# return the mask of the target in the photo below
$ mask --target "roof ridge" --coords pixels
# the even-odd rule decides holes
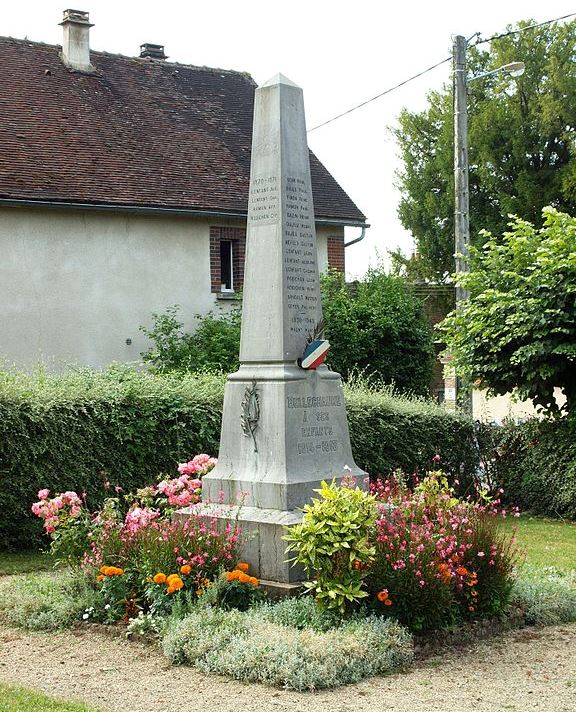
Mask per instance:
[[[200,65],[187,64],[182,62],[171,61],[156,59],[148,57],[142,57],[100,50],[96,50],[91,48],[90,53],[98,56],[116,58],[141,63],[161,66],[180,67],[199,71],[242,76],[250,81],[256,86],[257,84],[249,72],[245,71]],[[0,42],[7,40],[16,43],[30,46],[33,45],[60,50],[62,49],[62,45],[33,40],[26,38],[18,38],[10,36],[4,36],[0,35]]]

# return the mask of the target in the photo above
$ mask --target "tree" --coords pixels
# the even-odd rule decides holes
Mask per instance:
[[[528,398],[550,415],[560,413],[553,396],[554,386],[562,388],[567,399],[565,411],[573,411],[576,394],[576,219],[549,207],[543,210],[543,227],[539,229],[515,216],[509,224],[511,229],[499,239],[488,232],[483,233],[484,245],[480,248],[471,248],[471,272],[461,274],[457,281],[470,291],[470,298],[464,302],[443,321],[440,327],[446,338],[447,349],[453,356],[457,371],[469,381],[474,381],[494,394],[506,394],[516,389],[520,398]]]
[[[328,365],[347,379],[356,368],[386,383],[394,383],[400,391],[428,395],[431,381],[434,349],[432,327],[424,312],[422,302],[416,297],[407,281],[397,276],[386,274],[382,268],[370,270],[362,280],[352,285],[347,285],[342,274],[336,271],[322,277],[323,310],[325,323],[325,334],[332,346],[327,359]]]
[[[514,61],[523,61],[527,67],[524,75],[514,80],[501,73],[469,82],[469,137],[470,228],[472,244],[480,244],[484,238],[481,228],[498,235],[506,229],[507,215],[511,213],[538,224],[542,208],[548,204],[572,214],[576,209],[576,73],[574,69],[574,47],[576,43],[576,21],[532,29],[493,40],[487,52],[481,44],[468,50],[468,75],[474,76]],[[428,108],[422,112],[402,111],[396,133],[404,169],[398,174],[398,186],[402,194],[398,212],[402,223],[414,236],[419,257],[420,276],[443,282],[454,270],[453,102],[451,85],[428,96]],[[535,23],[528,21],[517,24],[521,28]]]

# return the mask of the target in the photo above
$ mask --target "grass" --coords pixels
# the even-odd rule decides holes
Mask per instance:
[[[0,683],[0,712],[98,712],[97,708],[71,702],[60,701],[42,694],[20,687]]]
[[[536,567],[553,567],[561,571],[576,570],[576,522],[556,520],[528,515],[523,515],[518,518],[509,517],[501,521],[502,528],[506,531],[512,531],[513,527],[517,527],[516,536],[519,546],[526,549],[526,560],[529,565]]]
[[[5,575],[10,575],[52,570],[55,562],[52,556],[46,552],[29,551],[15,552],[6,552],[0,551],[0,576]]]

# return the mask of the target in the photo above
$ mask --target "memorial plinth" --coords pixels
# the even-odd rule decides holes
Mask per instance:
[[[250,562],[261,578],[284,582],[300,581],[303,573],[285,562],[284,527],[301,521],[300,509],[309,502],[322,480],[340,479],[350,473],[362,480],[364,473],[353,463],[341,377],[324,366],[309,371],[298,365],[308,343],[323,330],[313,203],[302,90],[280,74],[256,90],[255,101],[239,370],[228,378],[225,393],[218,466],[203,479],[203,513],[232,518],[238,512],[209,503],[221,501],[230,506],[245,498],[238,519],[249,540],[242,557]]]

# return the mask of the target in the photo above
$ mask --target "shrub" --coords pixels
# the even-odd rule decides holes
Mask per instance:
[[[223,573],[203,591],[202,602],[206,605],[215,605],[227,610],[235,609],[244,611],[264,599],[264,591],[260,587],[259,579],[249,574],[249,564],[240,561],[235,569]]]
[[[554,517],[576,518],[576,418],[552,421],[532,419],[520,424],[507,423],[502,427],[497,427],[484,434],[485,450],[491,452],[490,468],[492,477],[498,486],[504,489],[506,500],[525,510]]]
[[[412,659],[412,641],[408,633],[395,622],[369,617],[363,620],[352,620],[338,627],[322,632],[309,629],[299,630],[271,621],[270,606],[262,616],[262,609],[258,607],[246,613],[202,608],[181,621],[172,621],[165,631],[162,644],[164,652],[172,662],[191,664],[208,673],[222,674],[247,682],[258,682],[303,691],[337,686],[356,682],[366,677],[396,670],[408,664]]]
[[[460,414],[455,414],[427,400],[397,395],[393,389],[380,387],[365,378],[354,378],[345,388],[346,400],[352,447],[356,463],[370,474],[372,479],[400,469],[407,473],[425,473],[435,456],[440,455],[443,469],[450,477],[451,481],[458,480],[460,492],[466,492],[471,488],[477,472],[479,457],[472,420]]]
[[[379,483],[374,489],[384,507],[376,524],[376,553],[366,582],[376,610],[395,617],[414,631],[440,628],[461,619],[492,616],[503,612],[507,607],[514,578],[514,568],[519,556],[513,538],[500,531],[496,525],[497,501],[487,504],[458,500],[441,472],[429,473],[412,494],[396,482]]]
[[[513,538],[500,531],[495,523],[497,501],[487,504],[458,500],[441,471],[429,474],[411,493],[399,477],[373,485],[371,495],[351,486],[321,483],[320,498],[306,507],[302,524],[293,527],[285,537],[298,563],[302,563],[314,578],[307,585],[319,605],[345,614],[363,598],[378,613],[394,617],[414,631],[437,629],[464,618],[487,617],[502,613],[507,606],[513,581],[513,571],[518,558]]]
[[[422,303],[414,294],[408,282],[403,278],[387,274],[381,267],[368,271],[363,279],[351,286],[346,285],[343,274],[334,271],[322,278],[323,309],[327,336],[332,347],[328,357],[328,364],[346,379],[358,368],[388,384],[394,383],[399,391],[427,395],[430,391],[434,353],[432,327],[424,312]]]
[[[177,599],[190,594],[202,595],[224,565],[232,564],[236,560],[240,529],[230,522],[220,531],[216,517],[206,518],[192,511],[185,520],[172,520],[171,496],[182,497],[180,489],[175,495],[164,480],[156,487],[152,485],[141,490],[145,497],[161,501],[156,510],[146,506],[133,495],[106,499],[101,511],[90,513],[74,491],[48,499],[49,490],[39,491],[40,501],[32,505],[32,511],[44,520],[45,529],[52,539],[52,554],[66,552],[68,565],[81,567],[100,596],[103,606],[91,607],[84,617],[102,622],[127,621],[143,611],[158,615],[168,615]],[[201,454],[179,468],[199,476],[214,466],[216,460]],[[241,584],[244,578],[253,586],[258,587],[258,580],[238,570]],[[243,600],[239,590],[236,596],[237,603]],[[184,473],[176,482],[188,478]],[[80,536],[78,522],[82,522]]]
[[[362,586],[366,570],[375,550],[370,541],[377,514],[374,497],[356,487],[322,482],[318,499],[313,499],[311,504],[304,506],[303,522],[291,528],[283,538],[288,542],[288,551],[296,552],[293,561],[304,565],[307,572],[315,578],[306,584],[319,604],[329,609],[335,609],[344,614],[349,607],[368,595]]]
[[[29,510],[38,490],[47,487],[53,492],[72,490],[86,493],[90,509],[98,509],[106,495],[103,486],[105,480],[129,492],[157,480],[160,473],[170,473],[193,452],[216,452],[219,443],[224,377],[206,374],[154,375],[125,367],[115,367],[103,372],[84,370],[58,375],[37,374],[30,376],[16,372],[0,372],[0,470],[5,484],[0,490],[0,540],[4,548],[30,548],[41,543],[41,527]],[[472,480],[478,460],[471,421],[423,400],[396,397],[391,390],[380,390],[365,380],[357,379],[345,388],[352,446],[356,463],[374,476],[400,468],[407,472],[425,471],[434,455],[440,452],[444,469],[464,485]]]
[[[0,621],[6,624],[15,626],[28,630],[41,630],[46,631],[68,628],[81,619],[83,612],[88,608],[100,605],[99,595],[88,583],[86,577],[79,573],[59,572],[56,576],[48,574],[31,574],[10,578],[0,583]]]
[[[41,525],[29,510],[39,489],[47,488],[54,492],[73,490],[86,492],[89,508],[97,510],[106,495],[105,480],[130,492],[158,479],[159,474],[171,472],[193,452],[216,452],[218,447],[224,377],[204,374],[158,377],[126,367],[114,367],[103,373],[86,369],[59,375],[36,374],[31,376],[18,372],[0,372],[0,469],[4,485],[0,490],[0,540],[4,548],[29,548],[41,545]]]
[[[530,576],[519,578],[514,584],[511,595],[511,605],[519,609],[524,621],[530,625],[555,625],[576,621],[576,571],[567,576],[551,570],[547,571],[539,569]]]
[[[152,340],[154,345],[147,351],[141,354],[144,360],[155,372],[212,370],[230,373],[237,370],[239,366],[239,354],[241,311],[240,306],[235,305],[230,312],[216,315],[211,312],[204,315],[196,315],[197,326],[193,333],[188,333],[183,330],[184,324],[178,320],[178,304],[168,308],[164,314],[152,314],[153,328],[140,327],[147,337]]]

